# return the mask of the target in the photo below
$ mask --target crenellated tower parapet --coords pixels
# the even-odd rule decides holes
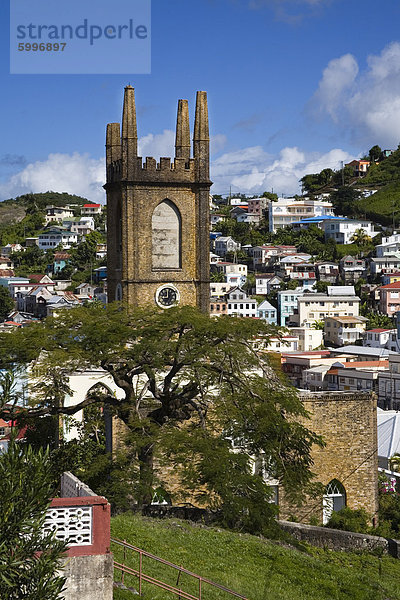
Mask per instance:
[[[209,194],[211,183],[209,176],[209,135],[207,97],[206,92],[197,92],[193,144],[193,154],[191,150],[188,100],[179,99],[176,124],[175,154],[174,158],[162,157],[157,161],[154,157],[138,157],[138,139],[134,88],[127,86],[124,93],[122,130],[117,122],[107,125],[106,144],[106,164],[107,180],[106,185],[108,212],[108,280],[109,300],[122,299],[133,305],[141,305],[155,302],[162,306],[163,301],[160,295],[162,286],[167,288],[170,300],[164,302],[196,305],[204,311],[208,311],[209,291]]]

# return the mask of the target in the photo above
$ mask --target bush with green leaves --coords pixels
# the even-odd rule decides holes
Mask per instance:
[[[58,571],[60,565],[59,561],[65,549],[64,543],[54,539],[54,533],[43,534],[43,525],[47,508],[54,490],[49,465],[48,453],[43,451],[35,452],[29,447],[23,450],[16,442],[11,442],[7,451],[0,455],[0,598],[6,600],[59,600],[66,581]]]
[[[332,512],[332,514],[326,527],[359,533],[369,533],[371,528],[370,529],[371,517],[364,509],[352,509],[348,507],[345,507],[340,510]]]

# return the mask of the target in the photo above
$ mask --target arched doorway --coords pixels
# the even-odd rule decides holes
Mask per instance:
[[[323,525],[327,524],[333,512],[339,511],[342,508],[346,506],[346,494],[345,489],[342,483],[336,479],[334,479],[327,484],[325,493],[323,497]]]

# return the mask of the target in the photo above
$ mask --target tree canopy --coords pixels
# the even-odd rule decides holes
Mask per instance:
[[[294,388],[287,386],[274,366],[271,354],[256,350],[254,340],[261,348],[271,335],[279,334],[277,329],[257,320],[228,317],[212,319],[191,307],[172,308],[167,311],[144,309],[129,310],[114,303],[105,308],[101,306],[80,307],[26,328],[0,335],[0,358],[4,367],[33,361],[38,376],[26,415],[71,414],[100,400],[93,394],[76,406],[65,406],[64,399],[68,389],[68,375],[71,371],[100,367],[110,374],[116,385],[124,392],[121,400],[111,394],[101,395],[101,402],[109,406],[125,424],[129,433],[129,445],[134,451],[139,480],[137,499],[139,503],[149,503],[154,485],[154,459],[177,465],[182,481],[187,483],[195,479],[188,469],[195,469],[210,497],[223,491],[216,490],[217,480],[210,471],[204,470],[209,461],[204,464],[205,448],[216,451],[225,462],[227,469],[242,469],[248,491],[252,480],[268,497],[269,489],[251,470],[251,456],[263,455],[267,457],[265,469],[268,476],[279,480],[286,488],[289,495],[301,494],[312,482],[311,446],[322,441],[301,423],[306,414]],[[10,417],[6,393],[0,411],[0,416]],[[192,461],[182,460],[182,447],[192,448]],[[241,446],[240,459],[233,445]],[[248,467],[239,466],[238,461],[243,461]]]

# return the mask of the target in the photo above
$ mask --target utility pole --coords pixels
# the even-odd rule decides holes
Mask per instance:
[[[341,167],[342,179],[342,186],[344,186],[344,162],[343,160],[341,161],[342,169]]]

